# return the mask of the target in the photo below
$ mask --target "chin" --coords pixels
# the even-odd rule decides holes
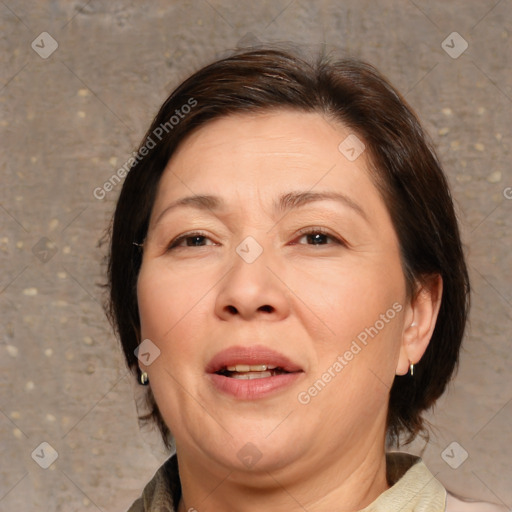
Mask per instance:
[[[217,461],[231,471],[249,472],[251,473],[272,472],[287,466],[300,456],[302,452],[300,443],[305,433],[298,436],[282,425],[278,426],[282,419],[272,419],[261,421],[257,427],[252,423],[243,422],[236,425],[232,422],[228,429],[231,436],[223,431],[225,435],[203,449],[209,453],[211,458]]]

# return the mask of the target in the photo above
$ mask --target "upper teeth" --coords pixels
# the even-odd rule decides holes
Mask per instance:
[[[270,370],[277,368],[276,366],[266,364],[254,365],[239,364],[234,366],[229,366],[225,369],[232,372],[247,372],[251,371],[260,372]]]

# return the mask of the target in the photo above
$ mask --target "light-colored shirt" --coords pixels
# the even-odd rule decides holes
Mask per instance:
[[[505,507],[483,502],[469,501],[456,497],[447,491],[428,469],[421,458],[406,453],[396,452],[386,453],[386,474],[388,483],[390,487],[366,507],[358,512],[512,512]],[[175,512],[181,496],[181,490],[176,455],[165,462],[158,470],[152,479],[145,487],[141,497],[131,506],[128,512]]]

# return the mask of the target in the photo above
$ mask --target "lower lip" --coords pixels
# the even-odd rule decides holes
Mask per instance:
[[[255,379],[240,379],[232,378],[217,374],[209,374],[212,384],[217,390],[241,400],[254,400],[266,397],[293,385],[303,374],[303,372],[296,372],[277,375],[270,377]]]

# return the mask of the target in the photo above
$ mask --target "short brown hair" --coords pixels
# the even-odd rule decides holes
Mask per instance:
[[[399,443],[400,434],[406,434],[408,443],[418,434],[427,434],[422,413],[431,406],[444,391],[457,365],[469,307],[469,280],[453,204],[448,185],[435,152],[416,116],[401,96],[373,66],[355,59],[336,59],[322,54],[315,63],[310,63],[291,52],[268,48],[241,51],[213,63],[196,72],[175,89],[161,107],[144,138],[121,190],[112,223],[108,261],[108,284],[110,293],[107,312],[120,338],[128,366],[137,376],[138,364],[134,351],[140,342],[140,322],[138,311],[136,285],[142,258],[141,250],[132,242],[142,242],[145,238],[160,178],[174,152],[187,136],[210,121],[228,115],[283,109],[320,113],[345,125],[363,141],[368,151],[371,166],[370,173],[386,204],[399,240],[403,268],[409,296],[415,293],[418,284],[436,274],[443,278],[443,297],[433,337],[421,361],[415,365],[414,376],[396,376],[390,392],[387,426],[388,441]],[[165,445],[170,446],[171,434],[161,416],[150,389],[146,389],[149,412],[140,420],[154,420],[160,429]],[[148,151],[141,151],[150,138],[155,145]]]

